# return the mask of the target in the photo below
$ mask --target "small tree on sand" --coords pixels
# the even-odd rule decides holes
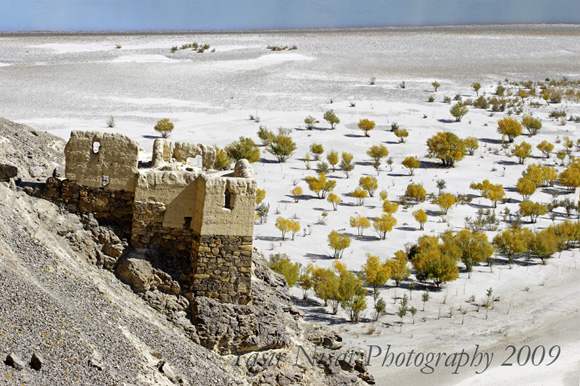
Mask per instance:
[[[310,151],[314,156],[315,160],[319,160],[321,154],[324,153],[324,148],[322,144],[319,144],[315,143],[310,146]]]
[[[460,122],[464,116],[468,113],[469,110],[467,106],[466,106],[461,102],[457,102],[450,110],[451,115],[456,119],[456,122]]]
[[[296,186],[291,190],[291,194],[294,199],[295,203],[298,203],[299,199],[303,194],[303,190],[301,186]]]
[[[363,119],[359,120],[358,125],[359,129],[363,131],[365,136],[369,138],[369,132],[374,129],[376,125],[374,121],[367,119]]]
[[[386,311],[386,304],[383,298],[381,296],[375,303],[374,307],[375,311],[375,316],[373,320],[378,321],[380,317],[384,315]]]
[[[515,145],[512,151],[512,154],[518,158],[519,165],[520,164],[524,164],[525,160],[526,159],[530,157],[532,153],[532,146],[528,143],[524,141],[520,143],[516,145]]]
[[[341,156],[340,168],[345,172],[347,178],[349,178],[350,174],[354,169],[353,156],[352,154],[347,152],[343,152]]]
[[[427,222],[428,218],[427,214],[426,213],[423,209],[420,209],[412,213],[415,219],[420,225],[420,230],[424,230],[424,224]]]
[[[330,110],[325,112],[323,118],[331,125],[331,129],[335,129],[336,125],[341,122],[340,121],[340,120],[333,110]]]
[[[389,214],[393,214],[398,210],[399,204],[395,202],[390,201],[387,199],[386,198],[383,202],[383,212]]]
[[[381,263],[379,257],[374,255],[368,255],[365,263],[362,268],[362,274],[365,284],[373,289],[373,297],[375,302],[377,301],[379,294],[378,289],[386,284],[389,279],[389,272],[385,265]]]
[[[364,234],[364,230],[370,227],[371,224],[369,219],[366,217],[361,215],[357,215],[357,216],[350,217],[350,226],[356,229],[357,231],[357,235],[359,236],[363,236]]]
[[[306,177],[305,179],[311,191],[317,194],[318,198],[322,199],[326,197],[327,193],[332,191],[336,185],[336,181],[330,179],[323,173],[319,173],[318,177],[310,176]]]
[[[408,130],[399,128],[401,129],[397,129],[393,131],[394,135],[398,138],[400,143],[404,143],[406,138],[410,135],[409,134]]]
[[[532,117],[533,116],[527,115],[523,117],[522,122],[523,125],[527,130],[530,136],[534,136],[535,135],[539,132],[542,127],[542,123],[540,119]]]
[[[259,161],[260,157],[260,150],[251,138],[244,137],[240,137],[239,140],[234,142],[227,146],[226,146],[225,150],[230,158],[236,161],[243,159],[245,159],[252,163]]]
[[[296,144],[290,136],[285,134],[279,133],[281,134],[276,135],[268,147],[268,152],[275,156],[280,163],[284,162],[295,152],[296,148]]]
[[[339,156],[338,152],[334,151],[330,151],[327,155],[326,157],[329,164],[331,165],[333,173],[336,169],[337,164],[338,166],[339,160]]]
[[[392,231],[393,227],[396,225],[397,221],[391,214],[385,213],[380,217],[373,221],[373,226],[376,231],[381,239],[385,240],[387,233]]]
[[[367,154],[373,161],[373,166],[377,172],[378,173],[380,169],[381,160],[384,158],[388,157],[389,153],[388,149],[383,145],[373,145],[367,150]]]
[[[399,250],[395,252],[393,259],[388,260],[385,264],[387,269],[388,269],[391,279],[394,280],[397,287],[400,286],[401,282],[409,277],[410,272],[407,266],[408,260],[408,256],[403,250]]]
[[[486,198],[493,202],[493,206],[495,209],[497,202],[503,200],[504,196],[505,196],[505,192],[501,184],[494,184],[486,179],[481,182],[475,183],[470,183],[470,188],[476,190],[480,191],[482,197]]]
[[[344,250],[350,246],[351,240],[349,236],[345,235],[333,230],[328,236],[328,245],[332,248],[333,252],[333,258],[337,259],[342,257]]]
[[[407,187],[404,195],[405,199],[410,200],[416,202],[421,202],[425,201],[427,193],[425,189],[422,184],[416,183],[410,183]]]
[[[291,228],[290,224],[290,220],[283,217],[277,217],[275,225],[276,227],[281,233],[282,240],[285,240],[286,238],[287,233],[290,232],[290,228]]]
[[[441,193],[434,202],[441,208],[442,212],[446,215],[451,207],[457,203],[457,197],[454,195],[450,193]]]
[[[474,82],[471,86],[474,91],[475,91],[477,96],[479,96],[479,91],[481,88],[481,84],[478,82]]]
[[[342,201],[342,200],[339,195],[338,195],[334,193],[330,193],[327,197],[327,201],[332,205],[334,211],[336,211],[338,207],[338,206]]]
[[[427,140],[428,156],[432,158],[436,158],[440,159],[445,167],[453,167],[456,162],[464,158],[465,154],[465,142],[453,133],[444,131],[436,134]]]
[[[300,264],[292,262],[286,255],[275,254],[270,257],[269,266],[272,270],[282,275],[289,287],[293,287],[296,284],[300,277]]]
[[[359,184],[361,188],[362,188],[368,192],[370,197],[374,197],[374,193],[378,187],[378,179],[372,176],[361,176],[359,180]]]
[[[548,157],[549,159],[550,155],[554,149],[554,145],[548,141],[546,140],[544,140],[541,142],[536,146],[538,150],[540,150],[547,159]]]
[[[351,196],[355,198],[357,201],[357,205],[361,206],[364,205],[364,200],[369,196],[368,191],[360,187],[357,187],[352,193],[351,191]]]
[[[526,200],[536,191],[537,187],[533,180],[531,178],[527,177],[521,177],[517,182],[516,186],[516,190],[521,194],[524,200]]]
[[[507,137],[509,142],[512,143],[516,137],[522,135],[522,126],[520,122],[514,118],[510,117],[506,117],[498,121],[498,133],[502,135],[502,137]]]
[[[171,120],[167,118],[162,118],[164,119],[159,120],[154,127],[154,130],[158,132],[162,135],[163,138],[167,138],[174,128],[174,124]]]
[[[309,115],[305,119],[304,117],[304,122],[308,130],[312,130],[317,123],[319,123],[319,121],[314,117]]]
[[[414,175],[414,170],[420,167],[420,160],[414,156],[408,156],[402,161],[402,165],[409,170],[409,173],[411,176]]]
[[[475,137],[468,137],[464,139],[464,143],[465,147],[467,150],[469,155],[473,155],[475,151],[479,148],[479,142],[477,138]]]
[[[519,211],[521,215],[525,217],[529,215],[531,223],[536,223],[539,216],[544,215],[548,212],[548,208],[544,205],[540,203],[529,201],[531,200],[523,200],[519,205]]]

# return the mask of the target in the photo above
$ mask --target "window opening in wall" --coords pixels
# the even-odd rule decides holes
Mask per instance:
[[[233,209],[233,195],[230,191],[227,187],[224,193],[224,208],[229,209]]]
[[[192,221],[192,217],[184,217],[184,223],[183,228],[186,229],[190,229],[191,227]]]
[[[100,146],[101,146],[100,142],[96,141],[94,141],[92,145],[92,150],[94,154],[98,154],[100,150]]]

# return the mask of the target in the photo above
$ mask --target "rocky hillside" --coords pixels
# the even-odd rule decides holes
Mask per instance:
[[[63,213],[54,205],[11,190],[2,184],[0,188],[0,322],[0,350],[6,355],[13,353],[24,365],[23,371],[5,366],[2,372],[3,381],[8,384],[62,384],[63,379],[68,384],[112,385],[126,383],[149,384],[171,384],[172,376],[158,370],[158,365],[162,360],[168,362],[175,373],[194,384],[238,384],[235,370],[217,355],[195,344],[179,329],[160,314],[148,306],[110,273],[91,264],[81,255],[70,247],[68,240],[59,235],[82,230],[83,226],[77,217]],[[34,352],[41,357],[43,364],[40,371],[30,370],[27,364]]]
[[[35,130],[27,126],[10,121],[0,117],[0,179],[2,179],[2,165],[18,166],[19,169],[18,174],[20,178],[27,179],[43,179],[52,173],[55,168],[63,164],[64,156],[63,157],[64,141],[61,139],[45,132]]]
[[[116,385],[124,384],[153,385],[275,385],[279,384],[326,385],[358,384],[372,381],[358,356],[353,360],[339,359],[340,338],[329,332],[304,323],[299,312],[293,307],[283,280],[268,269],[260,255],[255,252],[252,284],[254,303],[244,306],[219,303],[207,298],[187,298],[182,295],[178,284],[152,260],[132,252],[113,230],[101,226],[90,216],[79,216],[69,213],[50,202],[31,196],[12,182],[0,182],[0,359],[0,384],[53,385],[57,384]],[[43,133],[32,134],[29,128],[0,120],[0,133],[5,144],[19,144],[19,149],[4,150],[0,163],[6,159],[17,168],[24,180],[32,178],[31,168],[43,165],[46,175],[62,161],[60,157],[50,158],[63,143]],[[311,364],[293,365],[298,345],[307,351],[323,353]]]

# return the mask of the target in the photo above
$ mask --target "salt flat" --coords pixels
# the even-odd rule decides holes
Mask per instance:
[[[354,215],[378,216],[382,209],[379,197],[368,198],[363,206],[356,206],[349,195],[363,175],[377,176],[380,188],[396,201],[410,182],[421,182],[429,192],[437,192],[436,180],[445,179],[447,193],[477,195],[468,185],[487,178],[506,187],[508,202],[499,206],[497,213],[506,208],[515,213],[521,197],[513,188],[522,171],[531,163],[546,162],[561,169],[554,158],[544,162],[535,147],[542,140],[556,141],[567,136],[578,141],[580,125],[571,121],[563,125],[548,116],[555,109],[565,109],[571,115],[580,115],[580,104],[572,102],[530,109],[544,124],[538,136],[518,138],[534,145],[534,156],[521,165],[500,146],[496,122],[506,114],[472,109],[461,122],[452,122],[444,96],[476,97],[469,84],[477,80],[484,86],[480,93],[493,94],[498,81],[555,78],[579,78],[580,28],[530,26],[505,28],[429,29],[304,33],[129,36],[8,37],[0,40],[0,115],[67,138],[71,130],[102,130],[126,134],[139,142],[146,154],[151,151],[154,122],[167,116],[177,124],[172,139],[225,146],[241,136],[255,137],[259,126],[288,128],[299,149],[288,162],[280,164],[263,150],[263,160],[255,164],[259,186],[267,191],[266,201],[271,205],[269,221],[255,226],[256,246],[266,254],[284,253],[304,265],[332,266],[326,235],[333,229],[356,234],[347,221]],[[363,348],[369,344],[392,345],[399,350],[460,350],[478,344],[502,355],[506,344],[562,344],[562,359],[551,368],[491,368],[484,376],[471,373],[422,375],[415,370],[371,367],[381,385],[396,378],[398,384],[499,384],[509,378],[513,384],[577,384],[580,373],[578,325],[580,304],[580,273],[577,263],[580,253],[575,249],[547,261],[547,265],[478,267],[469,279],[466,273],[431,296],[425,310],[417,314],[415,325],[408,320],[400,330],[393,300],[410,291],[389,287],[382,290],[389,314],[379,323],[348,324],[345,313],[332,317],[311,307],[303,307],[309,319],[331,325]],[[366,231],[367,238],[354,238],[342,260],[351,270],[359,270],[369,253],[386,258],[424,234],[435,235],[448,229],[460,230],[479,208],[489,208],[489,201],[476,196],[470,205],[454,206],[447,216],[437,215],[437,205],[426,203],[396,212],[397,226],[383,241],[375,238],[372,229]],[[330,173],[344,202],[335,212],[327,201],[311,198],[303,177],[315,174],[315,160],[308,171],[302,158],[313,142],[323,144],[326,151],[352,152],[357,165],[349,179],[339,170]],[[480,140],[480,148],[451,169],[439,168],[436,160],[426,159],[426,139],[444,129],[463,137],[474,136]],[[281,241],[274,223],[277,216],[297,218],[312,234],[299,233],[294,240]],[[365,152],[373,144],[385,144],[393,161],[392,170],[384,163],[378,176]],[[468,298],[482,299],[489,287],[502,299],[487,317],[466,304]],[[214,53],[169,52],[171,47],[196,40],[217,47]],[[429,162],[412,176],[400,164],[408,154]],[[374,119],[378,126],[367,139],[356,126],[360,118]],[[421,232],[411,213],[420,207],[433,214]],[[398,143],[389,126],[395,122],[410,131],[407,143]],[[342,121],[331,131],[321,115],[332,108]],[[297,52],[269,52],[266,45],[298,45]],[[301,185],[308,197],[296,203],[289,195],[293,186]],[[315,130],[304,129],[303,118],[311,114],[322,121]],[[551,202],[550,192],[538,190],[533,196],[534,201]],[[540,230],[553,222],[546,215],[529,227]],[[457,307],[469,308],[466,316],[446,314]],[[421,309],[421,292],[415,290],[411,302]],[[115,128],[104,128],[109,116],[115,117]],[[437,79],[442,85],[435,93],[430,83]],[[259,122],[249,120],[249,115],[259,116]],[[432,104],[426,101],[432,94],[436,100]],[[372,76],[376,78],[375,86],[368,83]],[[557,222],[566,217],[560,210]],[[577,192],[566,197],[578,199]]]

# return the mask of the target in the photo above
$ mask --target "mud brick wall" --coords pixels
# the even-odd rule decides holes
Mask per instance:
[[[192,254],[193,278],[193,290],[196,296],[205,296],[228,303],[247,304],[251,299],[251,275],[252,253],[252,236],[247,236],[194,235]]]
[[[139,147],[137,143],[126,136],[108,133],[84,131],[73,131],[65,147],[65,175],[67,179],[80,185],[95,188],[103,188],[114,191],[134,191],[138,170]]]
[[[149,248],[156,249],[160,254],[175,257],[189,258],[191,256],[192,236],[192,232],[190,228],[174,228],[164,227],[163,223],[166,207],[163,203],[155,202],[135,202],[132,229],[131,245],[136,248]]]
[[[65,206],[68,211],[75,213],[93,213],[96,219],[105,224],[111,224],[120,226],[121,228],[129,230],[132,222],[133,214],[133,209],[134,193],[129,191],[116,191],[106,190],[102,188],[92,188],[79,185],[74,182],[51,177],[37,194],[41,197],[60,205]]]

